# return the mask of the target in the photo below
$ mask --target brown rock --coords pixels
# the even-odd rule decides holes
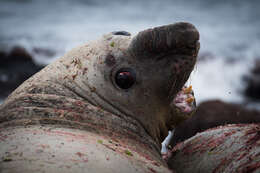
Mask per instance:
[[[18,46],[14,46],[9,53],[4,52],[4,51],[0,52],[0,60],[1,58],[0,65],[0,98],[3,98],[10,94],[10,93],[24,81],[37,72],[41,69],[43,68],[43,66],[36,64],[33,60],[32,56],[27,52],[25,48]]]
[[[16,47],[13,47],[7,57],[7,60],[10,61],[15,61],[13,60],[22,61],[32,61],[32,56],[27,52],[25,48],[18,46],[14,46]]]
[[[245,80],[247,83],[247,85],[244,93],[245,93],[246,96],[252,99],[255,99],[260,100],[260,59],[258,59],[255,61],[255,65],[254,67],[251,71],[250,76],[246,76],[245,79]]]

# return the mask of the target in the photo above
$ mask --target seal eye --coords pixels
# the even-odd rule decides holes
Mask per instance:
[[[128,68],[124,68],[122,69],[121,69],[116,73],[115,78],[115,82],[119,88],[120,87],[122,89],[130,89],[128,88],[132,87],[136,80],[136,76],[133,70]]]

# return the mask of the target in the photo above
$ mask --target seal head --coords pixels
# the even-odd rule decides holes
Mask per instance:
[[[136,36],[132,38],[129,36],[108,34],[95,44],[105,51],[96,52],[98,58],[93,60],[87,75],[88,79],[83,81],[88,81],[87,85],[91,88],[95,87],[91,95],[97,104],[103,103],[100,106],[114,113],[122,113],[131,117],[139,121],[145,128],[150,135],[160,143],[166,136],[174,118],[171,105],[172,101],[176,95],[181,89],[188,78],[195,64],[197,55],[199,48],[199,34],[193,25],[186,23],[178,23],[174,24],[150,29],[141,32]]]

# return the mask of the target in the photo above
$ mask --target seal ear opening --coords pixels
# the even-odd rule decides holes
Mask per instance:
[[[152,55],[169,53],[174,51],[177,54],[184,53],[188,55],[193,55],[198,53],[198,47],[199,33],[195,27],[191,23],[179,22],[179,23],[167,25],[146,30],[140,32],[135,36],[130,44],[129,48],[133,54],[137,57],[143,56],[150,57],[155,57],[150,55]]]
[[[120,35],[127,36],[131,36],[131,33],[130,33],[126,31],[115,31],[111,33],[114,35]]]

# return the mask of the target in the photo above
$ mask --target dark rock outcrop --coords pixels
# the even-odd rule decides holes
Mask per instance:
[[[173,146],[180,142],[181,142],[193,136],[197,133],[215,127],[222,125],[229,124],[254,123],[260,123],[260,112],[253,110],[249,110],[237,104],[233,104],[227,103],[217,100],[213,100],[211,101],[207,101],[202,103],[198,106],[197,110],[191,118],[185,121],[176,128],[173,136],[170,142],[170,146]]]
[[[245,91],[245,95],[250,98],[253,99],[259,100],[260,102],[260,59],[258,59],[255,61],[255,65],[251,71],[250,76],[246,76],[245,79],[246,83],[247,81],[247,85]]]
[[[10,52],[6,53],[7,52],[0,52],[0,98],[4,98],[7,96],[24,81],[37,72],[44,67],[39,65],[38,65],[34,62],[32,57],[23,47],[17,46],[12,48]]]

